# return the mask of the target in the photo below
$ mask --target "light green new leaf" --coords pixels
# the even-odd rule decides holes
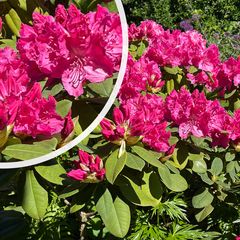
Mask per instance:
[[[162,180],[162,181],[166,186],[166,187],[175,192],[180,192],[184,191],[188,188],[188,184],[184,177],[183,178],[180,174],[170,173],[169,169],[166,166],[162,165],[162,167],[158,168],[159,174]]]
[[[135,153],[147,162],[152,165],[156,167],[162,167],[163,164],[159,161],[160,156],[159,154],[155,154],[151,151],[149,151],[142,147],[138,146],[133,146],[132,149]]]
[[[124,177],[119,185],[122,192],[125,197],[131,202],[136,205],[143,206],[150,206],[154,207],[158,205],[160,202],[163,190],[161,181],[157,173],[153,172],[147,172],[149,173],[144,172],[143,175],[142,179],[138,179],[138,176],[134,175],[130,176],[124,176]]]
[[[63,117],[67,117],[66,116],[69,112],[72,106],[72,102],[70,100],[66,100],[67,99],[57,102],[56,110],[59,115]]]
[[[102,196],[99,199],[96,205],[96,208],[102,219],[107,229],[115,236],[119,238],[123,238],[127,233],[129,229],[130,225],[130,221],[131,217],[130,210],[129,206],[123,201],[119,198],[117,197],[113,203],[113,200],[111,194],[108,189],[106,189]]]
[[[32,143],[35,144],[33,145],[44,147],[44,148],[49,150],[49,152],[56,150],[56,149],[58,142],[56,138],[54,138],[46,140]]]
[[[41,146],[25,144],[18,144],[16,145],[11,145],[6,147],[2,153],[5,155],[10,157],[13,158],[21,160],[27,160],[42,156],[50,152],[49,149],[47,149]]]
[[[207,206],[197,214],[195,216],[196,220],[199,222],[203,221],[207,216],[209,216],[214,209],[215,208],[211,205],[209,205]]]
[[[113,78],[110,78],[100,83],[92,83],[88,84],[88,87],[93,91],[101,96],[105,97],[109,97],[112,91],[113,87]]]
[[[216,159],[215,157],[212,163],[210,172],[215,176],[219,175],[222,171],[223,169],[223,162],[220,158],[216,157]]]
[[[136,155],[128,152],[127,154],[127,158],[126,165],[130,168],[140,171],[142,171],[143,167],[144,169],[145,164],[144,160]]]
[[[105,165],[106,171],[106,177],[108,181],[112,184],[114,183],[117,177],[123,169],[125,165],[127,157],[126,151],[120,158],[118,158],[119,152],[119,151],[117,148],[108,158]]]
[[[192,204],[194,208],[203,208],[211,204],[214,198],[212,194],[211,194],[207,188],[205,188],[205,190],[199,194],[194,196],[192,199]]]
[[[65,169],[59,164],[58,163],[54,165],[44,166],[39,166],[35,167],[35,169],[41,177],[42,177],[48,181],[55,184],[62,185],[62,180],[64,179],[60,176],[66,173]]]
[[[25,183],[23,197],[22,206],[25,212],[31,217],[35,219],[39,219],[43,218],[44,215],[48,206],[48,194],[46,190],[40,185],[34,175],[34,173],[31,169],[26,172],[26,181]]]

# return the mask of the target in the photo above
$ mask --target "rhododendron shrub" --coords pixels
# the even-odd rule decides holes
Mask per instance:
[[[157,207],[162,198],[161,187],[165,186],[165,191],[185,192],[186,198],[192,199],[193,212],[188,217],[198,222],[206,221],[213,216],[218,215],[218,206],[224,206],[228,201],[229,190],[239,179],[238,175],[240,168],[238,160],[239,144],[238,128],[239,114],[239,93],[238,89],[239,67],[239,59],[232,58],[221,62],[217,45],[208,45],[200,33],[193,30],[184,32],[177,30],[165,30],[159,25],[152,21],[144,21],[138,26],[132,24],[129,28],[130,49],[124,81],[118,96],[118,106],[114,108],[111,114],[101,122],[102,134],[106,142],[113,144],[112,151],[106,161],[106,179],[111,183],[119,186],[122,194],[133,204],[143,206],[150,206]],[[154,184],[159,186],[157,191],[159,195],[152,195],[142,189],[141,195],[138,188],[146,187],[151,193],[153,187],[146,185],[148,181],[146,175],[138,176],[138,172],[149,173],[157,173],[159,178],[154,180]],[[135,182],[144,180],[145,184]],[[147,194],[149,199],[144,198]]]
[[[129,26],[129,51],[127,65],[123,83],[111,110],[89,136],[68,152],[47,163],[3,175],[5,189],[7,181],[10,185],[11,207],[1,209],[21,209],[22,221],[35,219],[44,225],[49,217],[51,210],[63,206],[65,215],[59,219],[70,218],[76,222],[77,234],[71,238],[92,239],[109,239],[113,237],[120,239],[218,239],[220,235],[227,239],[233,239],[240,234],[237,225],[240,218],[239,201],[237,197],[240,167],[239,162],[240,140],[240,104],[239,93],[240,59],[229,58],[226,62],[220,60],[218,46],[207,43],[201,34],[193,29],[185,32],[178,30],[166,30],[158,23],[148,20],[139,25],[133,24]],[[26,160],[41,153],[47,153],[66,144],[83,130],[98,114],[112,90],[119,67],[121,55],[121,31],[118,15],[97,4],[94,0],[81,11],[72,4],[67,9],[60,4],[56,9],[54,16],[34,13],[32,25],[26,24],[21,26],[16,52],[7,47],[0,51],[0,131],[2,156],[4,161],[10,161],[14,159]],[[225,226],[221,223],[232,224],[231,233],[226,235]],[[86,11],[92,6],[96,7],[95,11]],[[12,178],[19,182],[15,187]],[[40,235],[42,239],[49,239],[44,235]],[[28,151],[28,157],[21,152]],[[20,191],[11,189],[23,187]],[[104,1],[107,6],[109,1]]]

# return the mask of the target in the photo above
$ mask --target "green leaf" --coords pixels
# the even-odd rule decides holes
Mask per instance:
[[[160,155],[155,154],[151,151],[146,150],[145,148],[138,146],[133,146],[132,149],[135,153],[147,162],[152,165],[156,167],[162,167],[163,164],[159,161]]]
[[[172,75],[176,75],[179,71],[179,67],[164,67],[164,70],[168,73]]]
[[[198,159],[200,160],[193,161],[193,166],[192,170],[195,172],[200,173],[205,173],[207,170],[207,166],[206,162],[202,159]]]
[[[184,191],[188,188],[188,184],[186,180],[179,174],[175,174],[170,173],[169,169],[166,166],[162,165],[162,167],[158,168],[159,174],[163,182],[166,186],[166,187],[175,192],[180,192]]]
[[[207,165],[204,159],[204,154],[200,153],[201,154],[193,154],[189,153],[188,158],[190,160],[194,163],[193,164],[192,170],[197,173],[205,173],[207,170]]]
[[[108,181],[112,184],[114,183],[117,177],[123,169],[125,165],[127,157],[126,151],[119,159],[118,157],[119,151],[118,149],[114,151],[108,158],[105,165],[106,171],[106,177]]]
[[[235,159],[236,155],[232,153],[228,152],[227,152],[225,156],[225,158],[227,162],[232,161]]]
[[[34,173],[31,169],[26,172],[26,179],[24,189],[23,197],[22,206],[25,212],[31,217],[35,219],[42,219],[45,214],[46,210],[48,206],[48,194],[46,190],[40,185],[34,175]]]
[[[197,195],[195,195],[192,199],[192,204],[194,208],[203,208],[211,204],[214,198],[212,194],[211,194],[207,188],[205,188],[205,190]]]
[[[207,206],[197,214],[195,216],[196,220],[199,222],[203,221],[207,216],[209,216],[214,209],[212,205],[209,205]]]
[[[0,48],[10,47],[16,50],[16,40],[14,39],[0,39]]]
[[[108,97],[110,96],[113,89],[113,78],[110,78],[100,83],[92,83],[88,84],[88,87],[93,91],[99,95],[104,97]]]
[[[223,169],[223,163],[221,159],[216,157],[216,159],[215,157],[212,163],[210,172],[215,176],[219,175],[222,171]]]
[[[63,86],[60,82],[59,84],[54,85],[51,90],[44,89],[42,93],[43,97],[48,98],[50,96],[55,96],[63,90]]]
[[[72,106],[72,102],[70,100],[66,100],[67,99],[57,102],[56,110],[59,115],[63,117],[67,117],[66,116],[69,112]]]
[[[57,164],[46,166],[39,166],[35,167],[35,169],[41,177],[42,177],[48,181],[55,184],[62,185],[63,177],[62,179],[61,175],[65,175],[66,173],[65,169],[59,164],[57,162]]]
[[[70,212],[71,214],[77,212],[82,209],[85,205],[86,204],[74,204],[74,205],[70,207]]]
[[[32,143],[35,144],[33,145],[44,147],[44,148],[49,150],[49,152],[56,150],[56,149],[58,142],[56,138],[54,138],[46,140]]]
[[[140,171],[142,171],[143,167],[144,169],[145,163],[143,159],[139,157],[134,154],[128,152],[127,154],[127,158],[126,165],[130,168]]]
[[[120,188],[123,194],[128,200],[134,204],[141,206],[153,206],[151,207],[157,206],[160,202],[161,197],[163,192],[162,184],[160,179],[157,173],[153,172],[144,172],[142,178],[139,178],[139,176],[135,174],[130,175],[129,173],[123,177],[119,183]]]
[[[204,173],[200,173],[198,174],[201,178],[203,182],[207,183],[208,185],[212,185],[214,183],[209,177],[207,173],[208,172]]]
[[[6,147],[2,152],[5,155],[16,159],[23,160],[27,160],[39,157],[51,152],[52,150],[49,149],[49,147],[45,146],[38,145],[34,144],[35,145],[27,144],[19,144],[15,145],[11,145]]]
[[[96,205],[96,208],[102,219],[106,227],[110,232],[110,233],[119,238],[123,238],[127,233],[129,229],[130,225],[131,214],[130,213],[130,209],[128,205],[118,197],[116,198],[114,202],[113,201],[111,194],[108,189],[106,189],[102,196],[99,199]]]

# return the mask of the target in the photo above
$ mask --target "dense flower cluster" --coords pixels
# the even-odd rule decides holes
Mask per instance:
[[[239,126],[240,110],[236,110],[233,114],[223,107],[220,103],[219,99],[224,99],[224,94],[230,92],[239,85],[240,75],[240,63],[239,59],[231,58],[223,62],[220,60],[218,47],[215,45],[207,45],[201,34],[193,30],[184,32],[177,30],[172,31],[163,29],[159,24],[148,20],[141,23],[138,27],[133,23],[129,28],[129,34],[130,44],[145,45],[145,49],[141,56],[129,55],[127,68],[123,84],[119,93],[120,108],[114,108],[113,121],[106,119],[101,123],[103,136],[109,141],[119,144],[123,140],[130,145],[135,143],[141,140],[143,144],[159,152],[171,153],[174,147],[169,142],[171,135],[169,131],[171,128],[178,127],[178,135],[180,139],[185,140],[192,135],[198,138],[206,138],[211,139],[211,146],[220,146],[226,148],[231,143],[236,147],[240,141],[240,130]],[[208,99],[206,92],[216,92],[215,98]],[[176,84],[177,88],[172,88],[168,89],[168,85],[171,81]]]
[[[157,151],[164,152],[168,152],[171,147],[168,141],[171,135],[170,132],[166,131],[167,123],[164,118],[165,112],[165,105],[163,99],[155,95],[148,94],[144,96],[140,95],[134,98],[122,101],[120,108],[115,108],[113,113],[114,123],[107,119],[104,119],[101,123],[102,133],[106,139],[114,143],[121,144],[122,140],[126,141],[127,144],[132,145],[136,144],[140,140],[153,149]]]
[[[80,149],[78,153],[79,157],[79,160],[74,161],[76,168],[76,169],[70,171],[67,175],[71,178],[75,180],[86,182],[90,182],[90,183],[102,181],[104,179],[105,173],[105,169],[103,168],[103,164],[102,159],[97,156],[95,157],[81,150]]]
[[[60,133],[64,128],[64,119],[56,113],[56,102],[54,98],[50,96],[49,99],[42,98],[41,87],[39,83],[32,83],[32,82],[27,73],[26,67],[13,50],[9,48],[0,49],[0,60],[1,64],[0,69],[0,108],[1,112],[0,131],[12,125],[11,129],[15,135],[24,138],[29,136],[34,138],[39,137],[49,138],[55,134]]]
[[[148,46],[143,56],[144,57],[151,61],[155,61],[160,67],[167,66],[177,67],[175,66],[184,67],[188,74],[188,80],[193,84],[204,85],[211,91],[219,88],[226,89],[230,89],[233,85],[237,86],[239,82],[240,66],[239,60],[231,58],[225,62],[221,62],[218,47],[212,44],[207,46],[206,40],[203,39],[202,35],[195,31],[182,32],[179,30],[169,31],[171,30],[165,30],[159,25],[152,21],[143,21],[138,28],[135,24],[130,26],[129,34],[131,41],[135,40],[148,42]],[[197,70],[194,74],[189,71],[192,66],[196,67]]]
[[[67,11],[62,5],[57,6],[55,17],[42,15],[37,13],[33,13],[33,26],[23,24],[20,33],[20,39],[18,42],[18,49],[23,60],[28,66],[31,77],[36,80],[46,77],[50,79],[61,79],[64,86],[69,95],[77,97],[83,94],[83,86],[87,80],[91,82],[99,82],[103,81],[108,77],[112,75],[114,71],[118,70],[120,62],[122,41],[120,19],[118,15],[111,13],[106,9],[99,5],[96,12],[90,12],[86,14],[82,13],[72,4]]]
[[[200,93],[196,89],[192,94],[183,87],[182,87],[179,92],[173,90],[166,100],[166,104],[168,112],[169,120],[178,126],[179,126],[179,136],[183,139],[185,139],[191,134],[196,137],[211,137],[218,142],[217,146],[218,145],[225,147],[229,144],[226,140],[227,134],[226,132],[226,137],[223,137],[224,134],[220,134],[226,131],[230,128],[231,118],[226,111],[220,104],[217,100],[212,101],[206,99],[204,93]]]
[[[57,113],[57,100],[50,94],[46,95],[42,94],[42,86],[39,81],[48,80],[45,84],[45,88],[50,89],[61,81],[68,94],[78,98],[83,92],[83,87],[86,81],[95,82],[99,82],[103,81],[119,69],[121,57],[122,37],[120,19],[117,13],[111,13],[107,9],[98,4],[96,12],[90,12],[84,15],[75,5],[71,4],[67,10],[63,5],[58,5],[56,9],[55,17],[34,12],[33,15],[33,25],[22,24],[20,31],[20,36],[17,42],[18,53],[10,48],[0,48],[0,148],[5,145],[10,135],[17,137],[23,141],[37,141],[47,139],[54,137],[58,139],[59,146],[67,143],[74,135],[74,125],[70,111],[65,118],[61,116]],[[63,99],[66,94],[61,91],[61,96],[58,101]],[[0,19],[0,32],[2,28],[2,19]]]

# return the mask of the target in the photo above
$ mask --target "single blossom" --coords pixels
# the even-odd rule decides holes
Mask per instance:
[[[68,172],[67,176],[75,180],[81,181],[84,182],[93,183],[98,182],[103,180],[105,175],[105,170],[103,167],[103,163],[102,159],[98,156],[95,157],[79,149],[78,153],[79,159],[74,161],[75,167],[75,169],[74,169],[69,172]]]
[[[236,60],[232,57],[229,58],[229,59],[222,63],[219,69],[217,76],[219,82],[219,86],[224,89],[231,90],[232,87],[235,86],[239,86],[240,82],[240,61],[238,60]]]
[[[102,128],[102,133],[103,135],[107,140],[119,145],[121,145],[122,141],[126,141],[128,145],[133,145],[137,143],[142,137],[142,133],[143,128],[140,116],[130,116],[130,111],[129,107],[126,105],[119,108],[115,108],[113,112],[113,116],[114,122],[111,121],[107,119],[104,119],[100,124]]]
[[[143,56],[137,61],[135,61],[129,56],[127,68],[122,86],[119,95],[120,99],[127,99],[130,92],[128,91],[130,91],[135,95],[143,91],[155,93],[159,92],[163,86],[165,82],[162,79],[162,75],[161,71],[159,67],[155,62],[151,61],[145,57]]]
[[[139,26],[136,26],[134,23],[130,25],[129,30],[129,40],[132,41],[146,40],[150,43],[163,34],[164,30],[162,26],[151,20],[144,20],[146,21],[142,21]]]
[[[37,13],[33,13],[33,26],[23,24],[20,31],[20,38],[17,45],[19,51],[22,58],[28,66],[31,77],[37,80],[47,77],[51,79],[61,79],[64,86],[69,95],[77,97],[84,93],[83,86],[87,81],[94,82],[101,82],[113,74],[113,72],[119,69],[122,43],[120,18],[117,14],[111,13],[105,8],[98,5],[96,12],[92,12],[85,14],[81,13],[72,3],[67,11],[61,4],[57,6],[55,17],[42,15]]]
[[[26,137],[30,136],[34,138],[39,137],[49,138],[56,134],[61,133],[64,126],[64,119],[56,113],[56,100],[50,96],[49,99],[46,99],[41,96],[41,86],[36,82],[32,88],[22,101],[17,114],[13,130],[14,134],[21,137]]]

